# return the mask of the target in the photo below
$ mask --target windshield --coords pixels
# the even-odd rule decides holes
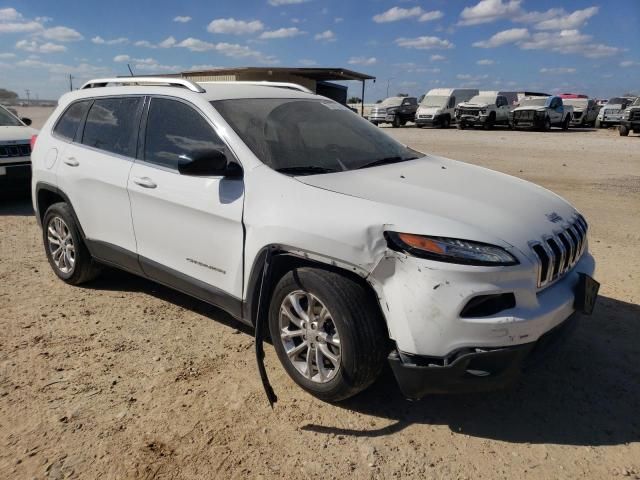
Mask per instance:
[[[625,98],[616,97],[612,98],[608,101],[608,104],[614,105],[618,105],[627,103],[628,101],[629,100]]]
[[[482,104],[489,104],[491,105],[496,103],[496,96],[487,96],[477,95],[479,96],[475,96],[467,103]]]
[[[564,105],[568,105],[579,108],[586,108],[588,104],[589,99],[563,99],[563,103]]]
[[[17,118],[7,110],[4,107],[0,106],[0,126],[23,126],[19,119]]]
[[[640,106],[640,97],[639,97],[637,98],[636,98],[631,106]]]
[[[330,100],[271,98],[258,99],[239,99],[215,101],[211,103],[260,160],[273,169],[287,173],[302,174],[326,173],[358,169],[374,163],[392,163],[424,156],[402,145],[356,114],[339,104]]]
[[[545,106],[547,101],[547,97],[538,97],[536,98],[522,99],[520,102],[519,106]]]
[[[431,96],[427,95],[422,101],[421,104],[423,107],[427,107],[432,108],[432,107],[439,108],[444,108],[446,104],[450,101],[448,96]]]
[[[390,97],[382,101],[380,105],[385,107],[398,106],[402,103],[403,98],[401,97]]]

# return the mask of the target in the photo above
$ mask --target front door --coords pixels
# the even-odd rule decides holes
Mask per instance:
[[[195,107],[181,100],[164,97],[155,97],[150,100],[139,158],[132,168],[128,186],[131,202],[133,223],[137,241],[137,250],[143,270],[152,278],[230,310],[229,300],[238,301],[242,295],[242,266],[244,234],[242,222],[244,187],[243,180],[220,177],[189,176],[179,173],[178,165],[192,158],[198,152],[215,149],[223,150],[228,156],[232,154],[218,135],[209,120]]]

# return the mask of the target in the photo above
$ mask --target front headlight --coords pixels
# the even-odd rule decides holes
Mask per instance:
[[[391,249],[404,252],[413,256],[437,261],[460,264],[479,266],[510,266],[519,264],[518,260],[503,248],[496,246],[479,242],[450,238],[419,235],[395,232],[384,232],[388,244]]]

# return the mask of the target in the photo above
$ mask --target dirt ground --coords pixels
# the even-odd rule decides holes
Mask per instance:
[[[338,406],[320,402],[297,388],[280,367],[271,346],[267,345],[267,368],[280,401],[270,410],[256,371],[251,332],[215,308],[129,274],[112,271],[83,288],[68,286],[55,277],[45,259],[40,234],[28,198],[2,198],[0,209],[0,478],[336,478],[506,479],[523,478],[640,478],[640,137],[620,138],[615,131],[524,132],[435,130],[408,128],[386,130],[414,148],[493,168],[541,184],[572,201],[591,223],[590,246],[598,262],[597,278],[603,285],[595,314],[580,319],[579,327],[564,349],[527,374],[513,390],[486,394],[430,397],[416,403],[403,400],[389,371],[367,392]],[[46,114],[29,108],[24,114],[41,123]]]

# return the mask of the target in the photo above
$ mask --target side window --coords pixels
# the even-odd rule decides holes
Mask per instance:
[[[82,140],[83,144],[91,147],[125,156],[135,157],[138,127],[138,115],[142,100],[140,97],[124,97],[120,98],[106,98],[96,99],[92,105],[86,120]]]
[[[497,106],[499,107],[508,105],[505,97],[501,96],[498,97],[497,98]]]
[[[409,104],[413,106],[416,106],[417,105],[417,101],[416,98],[410,98],[409,100]]]
[[[58,121],[53,131],[57,135],[70,140],[74,139],[79,125],[84,117],[88,108],[91,103],[91,100],[86,100],[84,101],[80,101],[73,104],[64,112]]]
[[[161,98],[153,98],[150,105],[147,122],[144,155],[144,161],[175,169],[181,164],[192,159],[195,153],[212,149],[227,150],[224,143],[205,119],[196,110],[182,102],[174,100]]]
[[[449,108],[454,108],[456,104],[456,100],[455,96],[450,97],[448,107]]]
[[[556,109],[558,106],[558,102],[557,98],[553,98],[550,104],[550,108],[552,109]]]

